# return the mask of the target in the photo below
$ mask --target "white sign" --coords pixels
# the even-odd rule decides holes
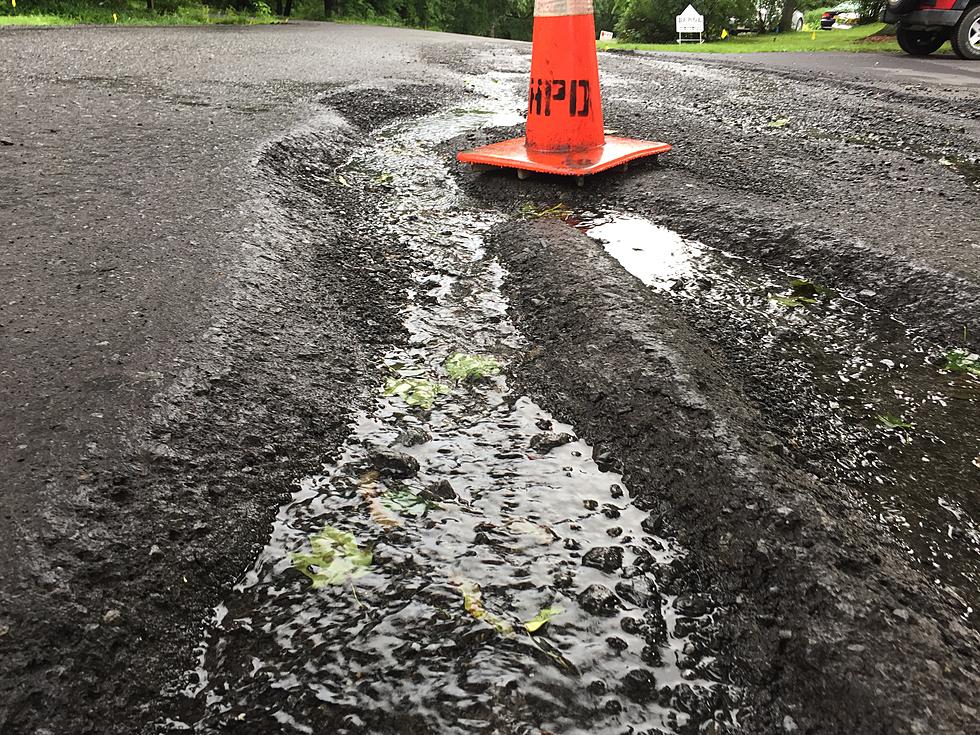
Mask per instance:
[[[614,40],[614,36],[613,32],[607,31],[601,31],[599,37],[601,41],[610,41]]]
[[[689,33],[694,33],[699,34],[704,33],[704,16],[698,13],[692,5],[688,5],[681,15],[676,17],[676,30],[678,34]]]

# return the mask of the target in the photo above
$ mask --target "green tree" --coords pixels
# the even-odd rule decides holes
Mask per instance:
[[[618,28],[624,39],[642,42],[668,42],[676,38],[675,19],[690,3],[705,17],[706,35],[715,36],[728,27],[732,18],[752,18],[755,14],[755,0],[672,0],[629,0],[622,12]]]

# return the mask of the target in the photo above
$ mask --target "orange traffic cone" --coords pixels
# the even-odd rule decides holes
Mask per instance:
[[[507,141],[460,153],[458,161],[552,174],[583,176],[607,170],[642,157],[659,155],[672,149],[668,144],[605,136],[600,92],[593,9],[593,0],[535,0],[535,11],[529,104],[525,137]]]

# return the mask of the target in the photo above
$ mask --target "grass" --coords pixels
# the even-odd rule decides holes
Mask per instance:
[[[146,10],[144,2],[129,0],[118,0],[97,5],[69,0],[52,0],[48,2],[33,2],[30,8],[22,7],[0,7],[0,27],[9,26],[109,25],[156,26],[230,24],[243,25],[264,24],[282,22],[279,18],[265,12],[237,12],[233,10],[218,11],[202,4],[167,5],[152,13]]]
[[[740,35],[702,44],[636,44],[613,42],[598,42],[599,50],[641,50],[708,53],[798,52],[829,51],[847,52],[874,51],[899,52],[899,46],[892,36],[884,40],[870,40],[884,30],[885,24],[876,23],[845,30],[809,31],[760,35]]]
[[[0,15],[0,26],[51,26],[72,24],[71,20],[61,16],[46,14],[34,14],[26,15],[8,16]]]

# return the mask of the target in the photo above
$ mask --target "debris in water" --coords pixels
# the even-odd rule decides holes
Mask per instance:
[[[550,529],[544,526],[525,520],[515,520],[506,524],[506,528],[513,533],[530,537],[538,543],[542,545],[549,545],[559,537]]]
[[[771,296],[769,300],[788,308],[797,308],[809,304],[813,304],[817,302],[812,299],[776,295],[778,296]]]
[[[388,509],[379,498],[379,485],[380,473],[376,470],[372,470],[363,474],[358,481],[359,494],[367,501],[372,520],[386,530],[399,527],[403,524],[397,518],[389,514]]]
[[[791,120],[792,119],[783,117],[784,118],[778,118],[774,120],[769,123],[769,127],[774,128],[781,128],[785,127],[790,124]]]
[[[527,218],[550,219],[559,219],[564,220],[570,218],[573,214],[572,210],[567,207],[562,203],[543,209],[538,209],[531,203],[529,202],[524,204],[520,211],[523,216]]]
[[[415,476],[420,471],[420,463],[412,456],[396,450],[379,448],[370,450],[369,457],[374,468],[380,472],[390,476],[406,478]]]
[[[448,358],[445,363],[445,368],[450,377],[459,382],[464,382],[468,380],[478,380],[499,374],[500,370],[500,365],[495,359],[472,354],[456,353]]]
[[[564,609],[560,607],[546,608],[539,611],[535,617],[530,620],[523,623],[524,628],[527,632],[532,634],[538,631],[553,619],[564,612]]]
[[[337,585],[366,574],[373,560],[372,551],[360,549],[353,534],[325,525],[322,531],[310,537],[311,553],[290,553],[293,567],[310,578],[314,589],[330,585]]]
[[[447,480],[443,479],[430,484],[419,494],[428,500],[438,500],[453,501],[458,500],[458,496],[452,484]]]
[[[826,295],[828,292],[826,288],[803,279],[795,279],[790,282],[791,292],[787,294],[770,296],[770,300],[788,308],[797,308],[806,305],[814,304],[818,303],[818,297]]]
[[[507,621],[491,613],[484,608],[482,598],[482,591],[478,583],[464,579],[457,582],[463,597],[464,608],[473,618],[483,621],[495,628],[500,635],[508,636],[512,635],[514,631],[513,625]]]
[[[551,450],[572,442],[576,441],[575,437],[569,434],[565,433],[558,434],[554,433],[542,433],[534,436],[530,441],[530,447],[541,454],[548,454]]]
[[[913,425],[905,420],[901,417],[897,417],[887,412],[886,414],[877,416],[876,418],[881,425],[889,429],[912,429]]]
[[[953,350],[945,355],[945,363],[942,368],[951,372],[963,372],[975,376],[980,377],[980,355],[973,353],[968,353],[963,350]]]
[[[382,494],[381,499],[382,504],[391,511],[405,515],[420,517],[424,516],[430,509],[440,507],[436,504],[428,501],[424,498],[404,488],[389,490]]]
[[[431,441],[432,437],[426,430],[420,427],[411,426],[402,431],[395,440],[395,443],[407,447],[412,447],[422,445]]]
[[[385,382],[384,396],[397,396],[403,399],[408,405],[428,410],[432,407],[438,396],[447,394],[451,391],[447,386],[422,378],[402,378],[392,377]]]

